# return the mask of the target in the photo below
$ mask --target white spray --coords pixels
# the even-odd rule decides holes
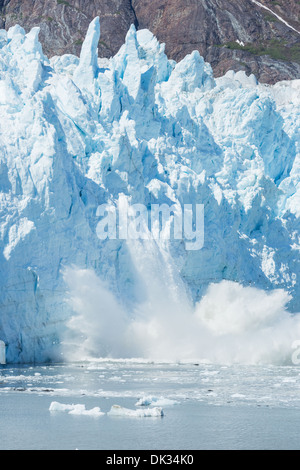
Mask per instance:
[[[293,351],[293,343],[300,338],[300,316],[293,316],[288,313],[286,307],[290,299],[289,295],[281,289],[266,292],[253,287],[245,287],[235,282],[223,281],[217,284],[211,284],[202,300],[194,305],[167,247],[150,240],[129,241],[129,248],[133,262],[144,285],[145,299],[128,313],[106,285],[93,271],[70,268],[65,271],[65,280],[69,288],[70,302],[75,314],[69,324],[67,358],[71,360],[92,359],[96,357],[125,358],[142,358],[148,360],[167,362],[182,361],[209,362],[223,364],[258,364],[262,363],[275,364],[285,364],[292,363]],[[75,349],[70,348],[70,344],[77,344]]]

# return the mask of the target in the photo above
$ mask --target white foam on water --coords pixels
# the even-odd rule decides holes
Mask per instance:
[[[291,298],[289,294],[281,289],[267,291],[225,280],[210,285],[206,293],[198,303],[194,304],[167,249],[151,240],[130,242],[129,249],[143,287],[144,298],[132,311],[127,311],[110,289],[93,271],[70,268],[65,271],[65,280],[69,288],[69,300],[75,313],[69,324],[69,332],[65,340],[65,355],[70,360],[90,360],[98,357],[121,358],[137,357],[158,362],[194,361],[224,364],[292,364],[293,344],[300,336],[300,316],[288,314],[287,305]]]

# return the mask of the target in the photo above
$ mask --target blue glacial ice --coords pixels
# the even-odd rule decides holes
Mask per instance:
[[[112,59],[99,59],[97,48],[100,37],[100,20],[96,17],[90,26],[79,58],[71,55],[45,57],[38,39],[39,27],[26,34],[20,25],[0,32],[0,296],[0,339],[7,343],[7,361],[22,362],[60,360],[65,346],[76,341],[92,354],[115,357],[151,355],[156,344],[183,345],[174,359],[181,359],[182,350],[189,357],[206,357],[204,352],[192,346],[202,341],[196,321],[218,337],[228,336],[231,344],[250,332],[251,358],[259,340],[265,354],[275,350],[276,359],[300,336],[299,321],[290,316],[300,311],[299,268],[300,163],[299,142],[300,80],[281,82],[273,86],[259,84],[255,77],[231,71],[215,79],[211,68],[196,51],[177,63],[168,59],[163,47],[149,31],[130,28],[123,46]],[[161,243],[98,240],[96,208],[103,203],[115,204],[121,194],[138,204],[205,204],[205,244],[200,251],[188,251],[180,240]],[[183,333],[171,343],[167,341],[170,325]],[[196,337],[191,341],[182,323],[190,324]],[[223,354],[208,354],[208,359],[222,361]],[[254,354],[256,363],[263,358]]]

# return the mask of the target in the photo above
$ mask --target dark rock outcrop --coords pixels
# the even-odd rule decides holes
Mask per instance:
[[[91,20],[98,15],[101,17],[101,41],[99,45],[99,52],[101,56],[108,57],[115,54],[124,42],[125,36],[131,24],[137,22],[130,0],[6,0],[2,0],[2,8],[0,0],[2,22],[1,26],[7,29],[17,23],[24,27],[26,31],[35,26],[41,26],[40,38],[45,54],[49,56],[71,53],[76,55],[80,54],[81,46]]]
[[[258,6],[250,0],[179,0],[172,2],[165,0],[132,0],[139,23],[140,28],[149,28],[161,41],[166,43],[166,51],[168,55],[176,60],[182,59],[186,54],[197,48],[207,61],[210,62],[216,75],[221,75],[229,69],[238,70],[244,70],[248,73],[254,73],[261,82],[273,83],[279,80],[300,77],[300,50],[299,43],[300,35],[287,26],[268,11]],[[300,30],[299,22],[293,20],[293,25]],[[289,4],[295,4],[299,8],[297,1],[290,0]],[[275,2],[265,2],[266,6],[270,4]]]
[[[248,73],[254,73],[261,82],[270,83],[285,79],[300,78],[300,34],[292,29],[300,30],[300,2],[296,0],[263,0],[259,2],[284,19],[292,28],[285,24],[272,13],[250,0],[67,0],[0,0],[0,26],[7,29],[17,23],[21,25],[27,30],[38,25],[41,29],[40,37],[45,53],[49,56],[70,53],[78,55],[89,23],[98,14],[101,19],[101,39],[99,47],[99,55],[103,57],[114,55],[122,44],[130,25],[134,23],[139,28],[149,28],[160,41],[166,43],[166,51],[169,57],[178,60],[182,59],[185,55],[197,49],[212,66],[217,77],[230,69],[244,70]]]

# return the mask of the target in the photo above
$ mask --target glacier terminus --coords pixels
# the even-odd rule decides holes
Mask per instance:
[[[196,51],[177,63],[166,56],[164,49],[150,31],[130,28],[125,43],[113,58],[99,60],[100,21],[97,16],[90,25],[79,57],[68,55],[46,58],[39,42],[39,27],[27,33],[18,25],[0,33],[0,339],[6,343],[7,362],[41,362],[90,357],[142,357],[157,360],[201,360],[249,363],[272,362],[281,364],[291,361],[293,342],[300,339],[299,240],[300,193],[300,80],[284,81],[271,86],[260,84],[253,75],[230,71],[220,78],[214,78],[211,66]],[[121,195],[132,204],[203,205],[204,209],[204,244],[200,250],[187,250],[183,240],[101,240],[97,235],[98,207],[105,204],[115,207]]]

